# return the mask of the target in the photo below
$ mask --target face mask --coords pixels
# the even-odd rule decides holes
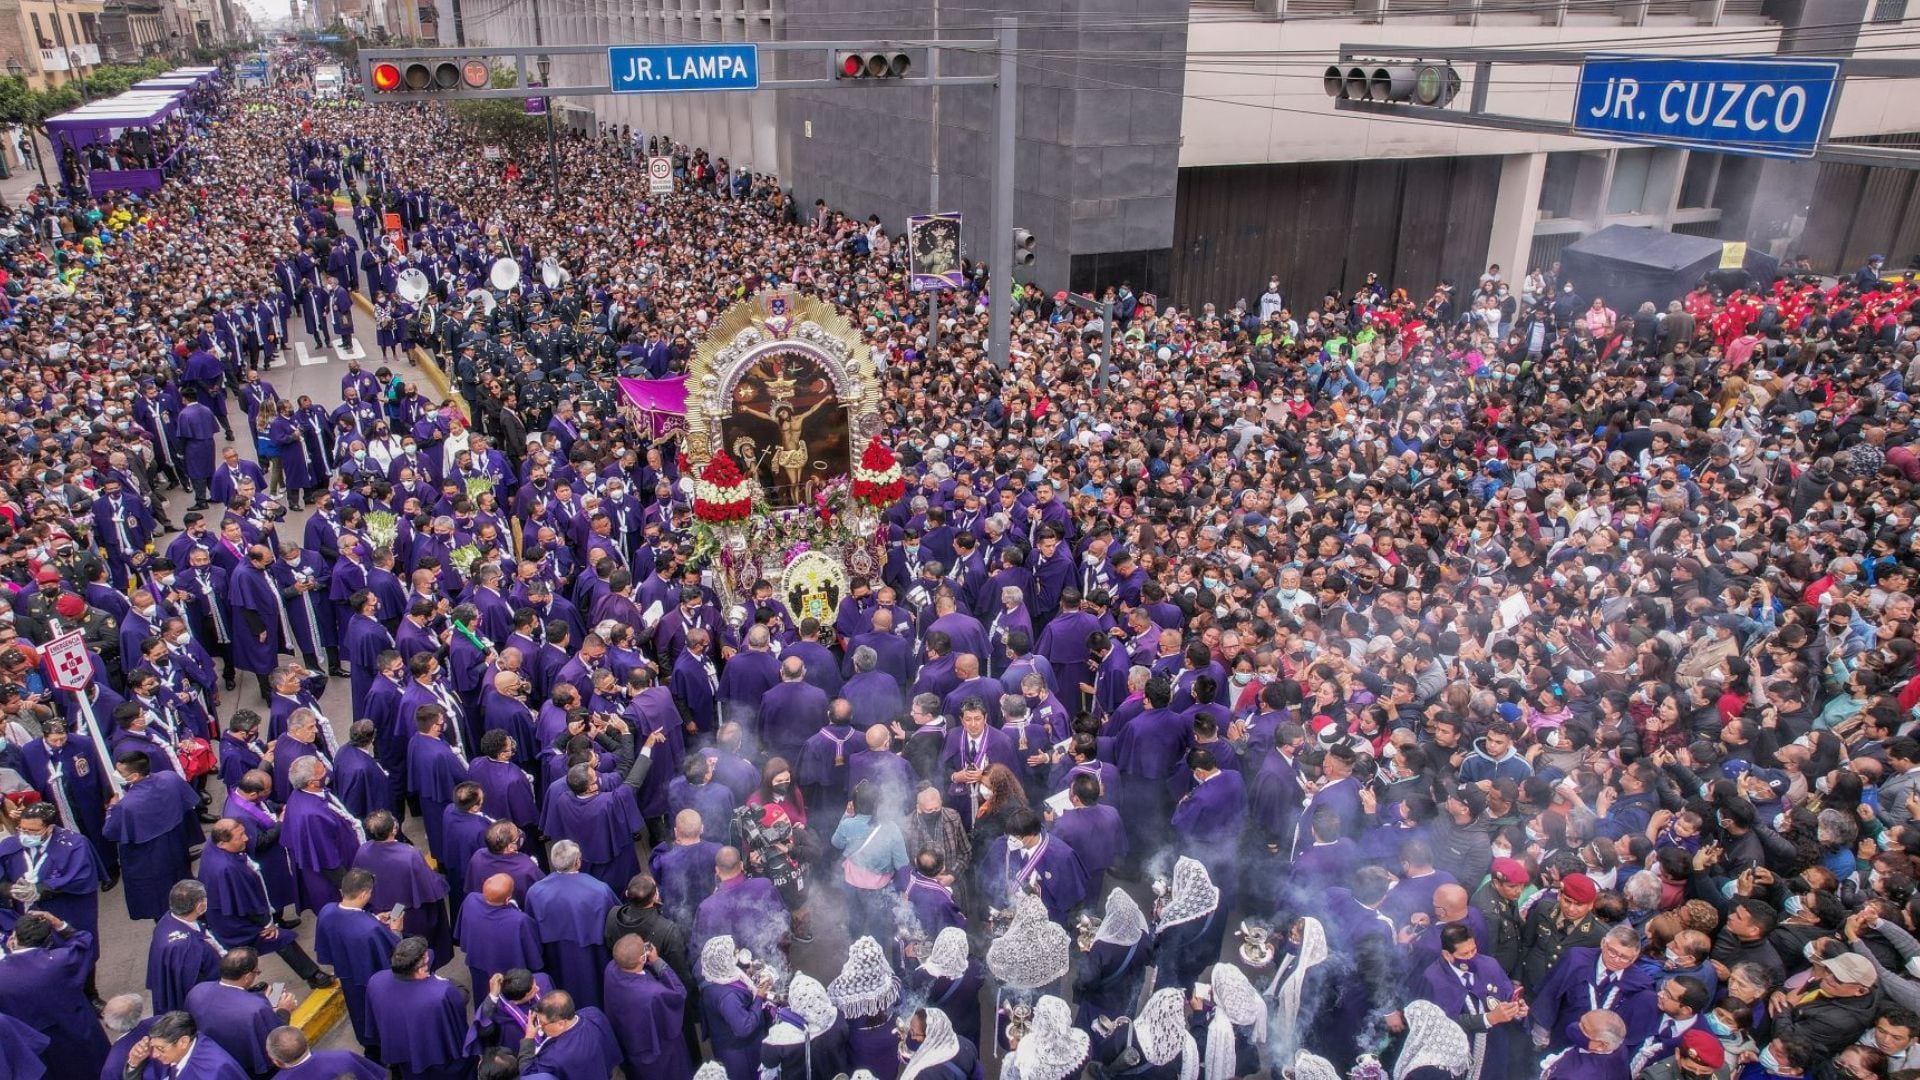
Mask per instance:
[[[21,833],[19,839],[22,846],[28,848],[38,848],[43,846],[45,842],[45,838],[44,834],[36,835]]]
[[[1704,1024],[1712,1034],[1722,1037],[1730,1036],[1733,1032],[1732,1026],[1726,1022],[1716,1013],[1709,1013],[1703,1019]]]
[[[1230,677],[1233,685],[1243,687],[1251,683],[1254,676],[1250,673],[1236,673]]]
[[[1525,830],[1529,842],[1538,844],[1544,842],[1546,838],[1544,834],[1535,828],[1528,826]]]
[[[784,797],[791,791],[792,787],[790,782],[785,784],[778,784],[772,785],[772,791],[778,796]]]
[[[1545,744],[1550,748],[1557,749],[1561,747],[1563,740],[1561,733],[1559,729],[1551,729],[1546,734],[1544,740]]]
[[[1782,1065],[1773,1054],[1770,1046],[1761,1051],[1758,1057],[1758,1062],[1762,1068],[1769,1072],[1777,1073]]]
[[[1512,849],[1510,845],[1494,845],[1491,849],[1492,853],[1496,859],[1503,858],[1511,858],[1513,854]]]
[[[175,636],[172,640],[172,644],[182,647],[189,645],[192,639],[190,634],[184,632]]]
[[[1024,848],[1024,846],[1019,838],[1010,836],[1006,838],[1006,843],[1009,851],[1016,854],[1020,853]]]
[[[1798,895],[1788,895],[1783,904],[1784,911],[1790,916],[1799,914],[1804,904]],[[1807,959],[1812,960],[1812,943],[1808,943],[1806,950]]]

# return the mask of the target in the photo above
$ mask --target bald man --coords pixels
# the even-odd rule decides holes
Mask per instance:
[[[672,841],[656,846],[651,855],[650,868],[658,886],[660,905],[672,919],[684,925],[691,922],[700,905],[714,890],[717,883],[713,869],[722,845],[703,837],[704,822],[698,811],[684,808],[675,816]]]
[[[538,933],[531,918],[513,903],[516,881],[507,874],[497,873],[486,878],[479,891],[468,894],[461,907],[457,927],[459,943],[465,952],[477,998],[495,975],[517,968],[540,971],[543,963]]]
[[[829,698],[827,692],[806,681],[807,669],[801,658],[789,655],[780,661],[778,667],[778,683],[765,691],[759,703],[756,737],[770,754],[786,758],[791,763],[799,761],[801,752],[808,738],[821,729],[828,713]]]
[[[1431,924],[1419,931],[1410,949],[1408,972],[1420,972],[1441,956],[1441,931],[1445,926],[1457,923],[1467,926],[1471,931],[1479,950],[1491,953],[1492,935],[1482,912],[1470,904],[1468,891],[1461,885],[1450,883],[1435,889],[1430,916]]]
[[[847,791],[851,792],[861,781],[873,781],[882,793],[883,805],[890,808],[892,813],[904,815],[911,806],[916,779],[912,766],[904,757],[893,749],[893,733],[886,725],[874,724],[867,728],[865,734],[865,750],[851,755],[846,776]]]

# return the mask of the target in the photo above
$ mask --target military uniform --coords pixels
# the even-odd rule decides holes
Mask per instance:
[[[1523,984],[1530,998],[1545,982],[1548,974],[1568,949],[1579,947],[1598,947],[1608,927],[1591,913],[1579,920],[1567,924],[1560,918],[1558,899],[1536,903],[1529,912],[1523,925],[1521,959],[1514,980]]]

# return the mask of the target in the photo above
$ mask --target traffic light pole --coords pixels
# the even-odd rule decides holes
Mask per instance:
[[[998,72],[993,120],[994,154],[990,229],[992,238],[989,285],[989,358],[1003,372],[1010,366],[1011,331],[1013,300],[1015,161],[1017,124],[1017,28],[1013,17],[996,17]]]

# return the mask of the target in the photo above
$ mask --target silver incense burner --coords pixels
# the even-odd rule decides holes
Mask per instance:
[[[1253,925],[1243,921],[1235,935],[1241,939],[1239,954],[1242,961],[1253,969],[1264,969],[1274,962],[1276,950],[1272,942],[1272,932],[1270,928],[1258,925]]]
[[[1084,913],[1076,920],[1075,927],[1078,947],[1083,952],[1089,952],[1093,946],[1098,933],[1102,924],[1101,920],[1095,917],[1090,913]]]

